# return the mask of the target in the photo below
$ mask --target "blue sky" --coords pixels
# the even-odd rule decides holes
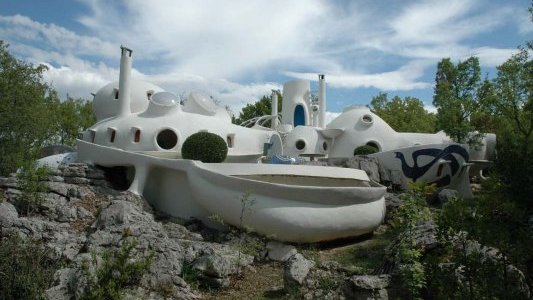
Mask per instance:
[[[494,77],[496,67],[512,55],[518,46],[533,38],[533,26],[528,12],[531,2],[527,0],[371,1],[322,1],[318,0],[296,1],[273,0],[267,1],[220,1],[128,0],[120,1],[86,0],[69,1],[65,0],[0,0],[0,38],[10,43],[10,51],[16,56],[30,62],[47,64],[49,69],[44,76],[64,97],[68,95],[90,99],[90,94],[106,83],[118,79],[119,45],[126,45],[134,50],[134,77],[152,82],[180,95],[193,91],[205,91],[237,111],[247,103],[252,102],[273,89],[279,89],[285,81],[296,78],[313,79],[312,88],[316,89],[317,73],[325,73],[328,86],[328,110],[333,114],[352,104],[368,104],[373,96],[382,91],[394,95],[419,97],[431,109],[436,64],[442,57],[451,57],[455,62],[476,54],[480,58],[483,74]]]

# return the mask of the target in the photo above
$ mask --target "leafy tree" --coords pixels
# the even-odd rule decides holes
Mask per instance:
[[[529,51],[533,50],[533,45],[529,44],[528,48],[522,48],[520,52],[514,55],[498,68],[498,73],[495,83],[497,95],[494,105],[496,113],[501,119],[501,126],[498,131],[498,157],[496,161],[496,170],[505,184],[503,188],[506,193],[520,199],[526,201],[529,206],[533,206],[531,198],[533,194],[533,77],[533,64]]]
[[[394,130],[401,132],[435,132],[435,115],[425,110],[424,107],[423,102],[416,98],[410,97],[401,98],[396,96],[389,100],[386,93],[380,93],[373,98],[370,105],[371,110],[378,115],[390,125]]]
[[[74,146],[79,132],[85,130],[97,122],[92,110],[92,102],[90,102],[80,98],[76,99],[70,97],[64,102],[57,101],[51,106],[54,113],[56,123],[54,123],[56,135],[53,142],[72,146]]]
[[[50,104],[56,100],[56,96],[47,85],[42,83],[42,73],[47,69],[43,65],[35,67],[31,64],[25,63],[13,57],[8,51],[8,45],[0,40],[0,171],[0,176],[15,171],[18,162],[35,159],[39,150],[54,134],[50,109]]]
[[[471,121],[473,116],[481,106],[481,97],[487,89],[482,89],[479,60],[477,57],[471,57],[464,61],[459,61],[456,65],[448,58],[441,60],[437,66],[433,103],[437,109],[437,127],[442,129],[456,141],[462,143],[468,143],[475,144],[478,140],[480,135],[473,136],[468,134],[476,129]],[[484,130],[484,128],[478,128],[477,129]]]
[[[271,114],[271,96],[267,96],[265,95],[258,101],[252,104],[247,104],[242,110],[239,114],[238,118],[233,117],[231,121],[235,124],[240,124],[245,121],[253,118]],[[282,97],[280,92],[276,91],[278,94],[278,110],[281,111],[282,107]]]

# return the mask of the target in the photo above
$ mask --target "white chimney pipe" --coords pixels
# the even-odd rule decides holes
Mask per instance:
[[[318,127],[323,128],[325,128],[326,114],[326,90],[325,75],[323,74],[319,74],[319,99],[318,103],[319,107],[318,126]]]
[[[132,59],[132,50],[125,47],[121,46],[121,57],[120,68],[119,83],[118,112],[117,116],[122,117],[131,114],[131,110],[130,106],[131,104],[130,93],[131,95],[130,83]]]
[[[271,121],[271,128],[274,129],[278,126],[278,95],[276,91],[272,91],[272,98],[271,96],[272,101],[271,106],[271,114],[273,117]]]

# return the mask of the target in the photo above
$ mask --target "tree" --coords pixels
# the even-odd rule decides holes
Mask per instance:
[[[76,99],[69,97],[66,101],[60,102],[59,100],[53,103],[52,107],[55,117],[56,123],[54,124],[57,135],[54,139],[54,143],[58,143],[66,145],[74,146],[79,132],[85,130],[97,122],[92,110],[92,102],[80,98]]]
[[[506,191],[512,196],[526,201],[529,206],[533,206],[531,198],[533,194],[533,70],[533,64],[529,51],[533,50],[533,46],[530,42],[527,48],[523,48],[504,63],[497,68],[498,72],[495,82],[497,95],[494,105],[497,114],[501,119],[501,126],[498,132],[498,157],[496,161],[497,172],[507,185]]]
[[[56,94],[52,92],[48,85],[42,83],[42,74],[47,68],[42,65],[36,67],[31,64],[25,63],[13,57],[8,51],[8,45],[0,40],[0,175],[5,175],[16,170],[17,164],[22,161],[36,158],[39,150],[54,135],[50,108],[50,104],[56,100]]]
[[[471,122],[471,118],[481,105],[480,97],[482,96],[480,70],[479,59],[476,57],[471,57],[462,62],[460,60],[455,66],[448,57],[438,62],[436,75],[433,104],[437,109],[437,127],[442,129],[453,139],[457,142],[474,144],[479,140],[480,135],[473,136],[469,134],[476,129]]]
[[[240,124],[245,121],[253,118],[262,116],[267,115],[271,115],[271,96],[267,96],[265,95],[258,101],[252,104],[247,104],[242,110],[239,114],[238,118],[233,117],[231,121],[235,124]],[[275,91],[278,95],[278,113],[282,108],[282,97],[280,91]]]
[[[424,107],[423,102],[416,98],[410,97],[401,98],[396,96],[389,100],[386,93],[380,93],[373,98],[370,105],[371,110],[384,120],[394,129],[399,132],[435,132],[435,115],[425,110]]]

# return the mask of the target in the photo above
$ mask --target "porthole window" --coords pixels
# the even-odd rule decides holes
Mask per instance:
[[[157,145],[161,148],[165,150],[169,150],[173,148],[177,145],[178,139],[177,135],[176,134],[173,130],[169,129],[164,129],[158,133],[156,139]]]
[[[327,151],[328,147],[328,146],[327,142],[324,141],[322,145],[324,151]]]
[[[301,140],[297,140],[299,141],[296,141],[295,146],[297,150],[303,150],[306,146],[306,145],[305,141]]]
[[[362,118],[363,122],[368,123],[372,123],[373,121],[373,119],[371,115],[365,114]]]

